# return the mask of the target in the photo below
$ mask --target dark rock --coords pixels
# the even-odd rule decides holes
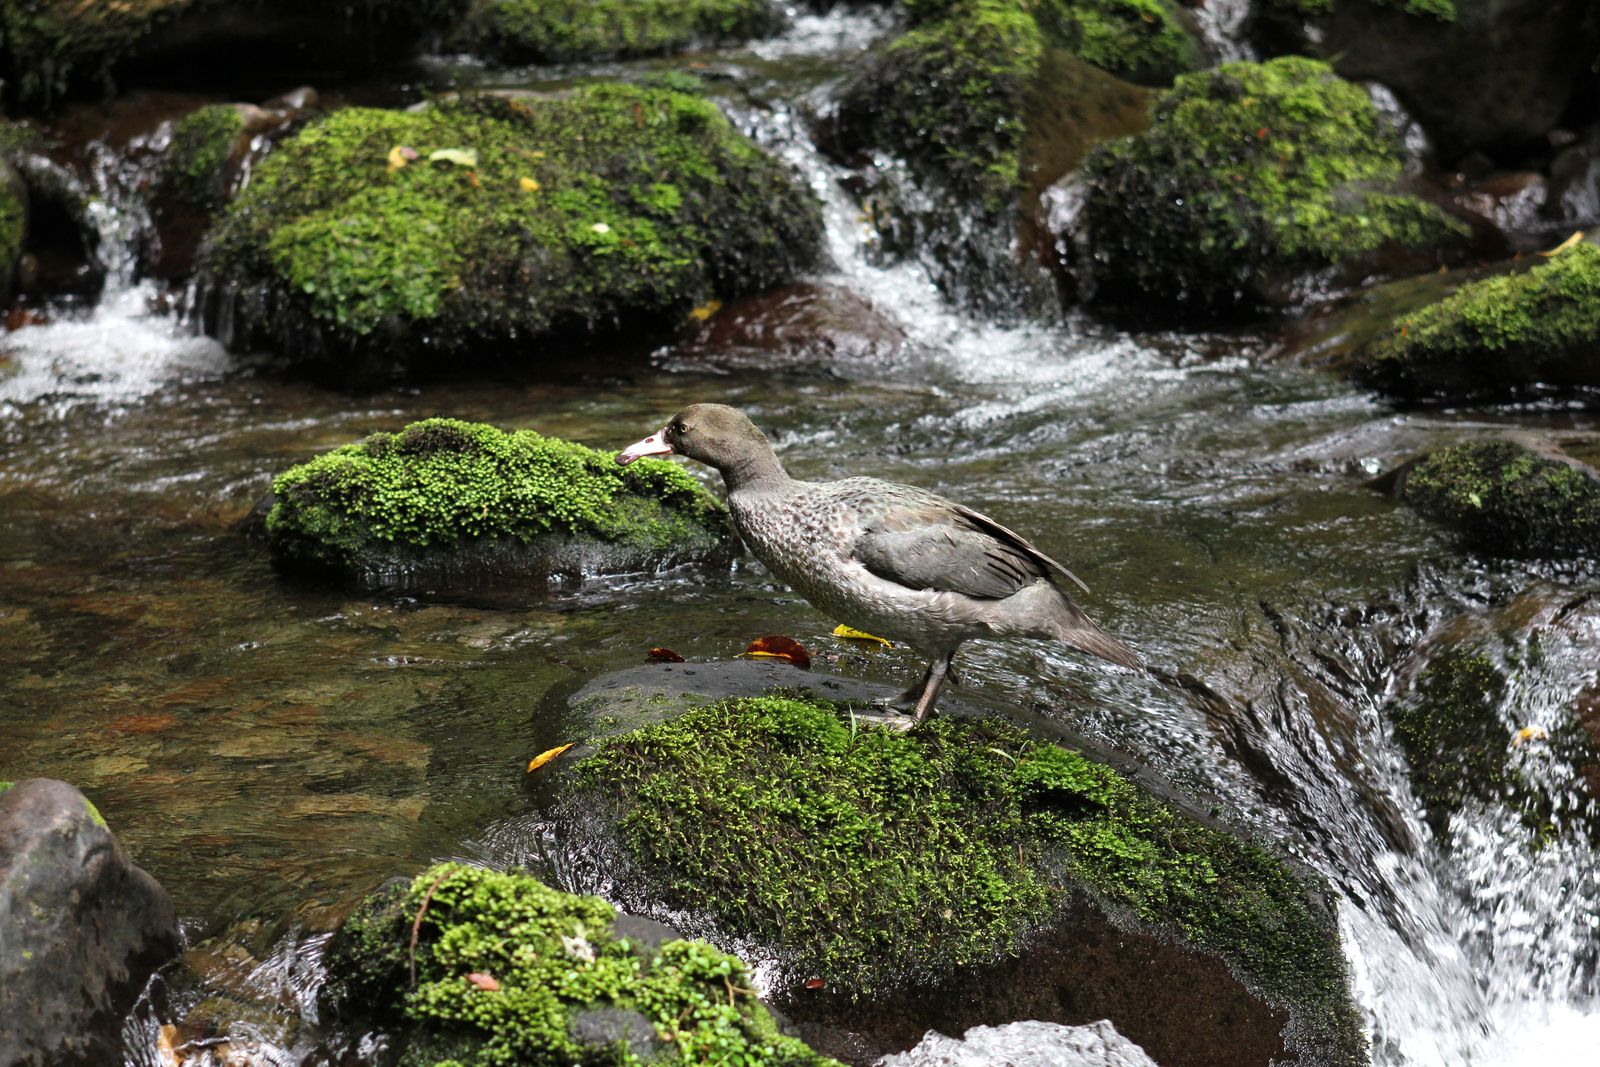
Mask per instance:
[[[168,893],[149,875],[131,863],[95,808],[72,785],[49,779],[25,779],[0,792],[0,1064],[12,1067],[98,1067],[121,1060],[121,1024],[155,967],[177,954],[179,944],[175,913]]]
[[[591,1053],[611,1052],[619,1055],[636,1057],[645,1064],[664,1056],[670,1046],[657,1038],[655,1026],[647,1017],[637,1011],[612,1007],[602,1007],[575,1012],[569,1020],[569,1033],[574,1041]]]
[[[648,954],[658,949],[666,942],[683,938],[682,933],[669,925],[645,917],[623,913],[618,913],[612,924],[611,931],[614,937],[632,942],[642,954]]]

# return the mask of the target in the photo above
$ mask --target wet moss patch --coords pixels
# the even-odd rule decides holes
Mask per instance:
[[[1436,303],[1396,318],[1385,333],[1364,347],[1358,356],[1361,378],[1384,392],[1411,399],[1475,400],[1504,398],[1550,386],[1600,389],[1600,248],[1581,243],[1530,269],[1472,282]]]
[[[374,894],[355,911],[329,944],[323,1004],[332,1013],[380,1019],[402,1032],[401,1065],[607,1064],[769,1064],[775,1067],[824,1067],[835,1064],[779,1032],[768,1010],[753,996],[742,962],[701,942],[672,940],[653,948],[611,932],[616,912],[599,898],[570,895],[547,887],[533,877],[447,863]]]
[[[1162,306],[1216,314],[1260,309],[1290,302],[1297,276],[1399,249],[1429,255],[1459,247],[1468,228],[1431,205],[1394,189],[1402,171],[1398,144],[1361,87],[1338,78],[1324,62],[1288,56],[1264,63],[1228,63],[1212,71],[1183,75],[1158,105],[1149,131],[1097,149],[1084,164],[1088,190],[1080,220],[1080,270],[1094,300],[1115,305]]]
[[[594,544],[588,563],[597,569],[632,570],[698,558],[731,558],[738,544],[724,507],[691,477],[669,462],[646,460],[620,468],[610,454],[526,430],[509,434],[489,425],[433,418],[329,452],[280,474],[273,482],[274,503],[265,521],[275,559],[291,567],[325,569],[356,576],[382,576],[435,555],[468,557],[505,544],[535,544],[551,538]],[[489,562],[502,558],[489,551]]]
[[[176,198],[187,207],[204,211],[214,210],[222,204],[226,191],[226,165],[245,124],[238,107],[225,104],[204,106],[186,116],[176,124],[162,167],[159,180],[160,192]]]
[[[1494,554],[1519,557],[1559,557],[1600,553],[1600,480],[1584,469],[1506,439],[1465,443],[1431,453],[1407,473],[1401,489],[1404,499],[1420,513],[1457,530],[1472,547]]]
[[[519,361],[537,361],[554,335],[656,325],[712,297],[725,297],[781,283],[816,259],[821,235],[820,209],[784,167],[734,130],[713,103],[697,96],[619,85],[591,85],[558,97],[464,98],[416,112],[347,108],[307,128],[268,157],[219,222],[201,266],[236,292],[243,331],[276,340],[283,351],[313,353],[332,363],[356,353],[402,365],[410,360],[511,351]]]
[[[1412,787],[1424,807],[1430,825],[1438,835],[1445,831],[1450,817],[1469,796],[1487,800],[1499,798],[1509,783],[1509,737],[1498,713],[1507,691],[1507,680],[1493,662],[1482,653],[1464,649],[1449,649],[1429,663],[1409,698],[1396,706],[1392,716],[1395,735],[1412,769]]]
[[[552,63],[679,52],[695,45],[709,45],[769,35],[782,29],[785,19],[773,0],[480,0],[454,35],[453,45],[471,50],[489,51],[510,60]]]
[[[913,735],[855,728],[847,714],[828,704],[774,695],[722,701],[606,741],[576,772],[575,795],[579,804],[612,812],[630,853],[669,905],[708,913],[722,928],[775,950],[796,977],[818,976],[835,989],[860,995],[947,977],[954,968],[1006,957],[1077,894],[1085,894],[1122,924],[1172,937],[1223,958],[1245,985],[1295,1016],[1302,1037],[1359,1057],[1360,1038],[1333,919],[1313,903],[1306,882],[1271,853],[1157,800],[1105,765],[998,723],[938,719]]]

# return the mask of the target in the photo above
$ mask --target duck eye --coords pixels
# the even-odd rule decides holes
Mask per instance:
[[[678,423],[671,427],[672,433],[677,436],[683,436],[690,432],[690,428],[684,424]]]

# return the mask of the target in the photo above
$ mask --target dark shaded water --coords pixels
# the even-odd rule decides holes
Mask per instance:
[[[835,283],[869,300],[906,332],[894,354],[773,373],[699,349],[575,356],[562,381],[435,384],[359,398],[230,369],[228,357],[155,314],[125,272],[87,318],[7,335],[0,380],[0,779],[44,774],[73,781],[97,803],[137,860],[172,890],[195,949],[174,987],[259,1062],[278,1062],[314,976],[314,931],[350,893],[448,854],[479,853],[532,810],[521,770],[530,754],[572,738],[561,700],[576,684],[667,644],[691,659],[730,657],[760,633],[788,633],[821,654],[816,668],[905,684],[918,668],[902,651],[865,654],[828,636],[834,626],[748,561],[727,576],[683,573],[600,581],[543,599],[508,593],[468,599],[360,595],[282,580],[239,526],[277,471],[318,451],[418,418],[445,414],[620,448],[694,400],[738,404],[767,429],[796,476],[874,475],[922,484],[990,513],[1065,561],[1094,589],[1085,606],[1178,685],[1134,677],[1051,648],[987,644],[963,652],[969,699],[1051,715],[1152,765],[1247,825],[1272,831],[1334,882],[1379,1063],[1509,1063],[1576,1055],[1600,1042],[1596,981],[1584,961],[1596,941],[1594,855],[1581,845],[1528,854],[1492,812],[1468,812],[1448,863],[1421,822],[1380,710],[1428,645],[1454,633],[1503,633],[1507,661],[1522,663],[1530,631],[1542,630],[1541,660],[1516,674],[1507,717],[1549,722],[1595,685],[1600,616],[1590,571],[1472,561],[1439,532],[1365,483],[1417,452],[1502,424],[1600,434],[1600,417],[1556,411],[1393,413],[1317,370],[1258,359],[1270,337],[1126,335],[1083,320],[1013,329],[963,318],[942,306],[918,271],[867,266],[859,211],[778,110],[755,108],[760,88],[736,102],[745,121],[801,166],[828,203]],[[730,56],[748,76],[822,83],[864,24],[846,19],[814,20],[765,56]]]

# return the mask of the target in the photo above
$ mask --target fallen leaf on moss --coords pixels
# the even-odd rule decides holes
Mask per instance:
[[[790,637],[779,635],[767,635],[752,641],[746,648],[743,655],[754,658],[772,658],[784,660],[802,669],[809,669],[811,661],[809,652],[799,643]]]
[[[683,656],[670,648],[660,647],[654,647],[648,650],[648,659],[655,662],[680,663],[685,661]]]
[[[395,145],[387,153],[388,172],[392,173],[406,166],[408,162],[416,159],[419,153],[407,146]]]
[[[500,990],[500,984],[492,975],[481,972],[473,972],[465,975],[465,980],[481,990],[493,992]]]
[[[532,773],[553,760],[569,749],[573,747],[573,743],[569,743],[544,751],[537,755],[529,762],[526,773]]]
[[[1532,740],[1548,740],[1548,732],[1544,727],[1530,726],[1519,729],[1512,738],[1512,745],[1517,748]]]
[[[519,179],[519,184],[522,190],[526,192],[534,192],[540,190],[540,183],[536,180],[530,177],[523,177]]]
[[[608,234],[612,231],[607,223],[602,222],[598,222],[591,225],[590,229],[597,234]]]
[[[478,157],[476,151],[472,149],[439,149],[431,152],[428,158],[430,162],[444,161],[463,167],[476,167],[478,163]]]
[[[804,987],[809,990],[815,990],[823,988],[825,983],[821,978],[809,978],[804,983]]]
[[[868,642],[874,642],[886,648],[892,648],[893,644],[889,640],[840,624],[832,632],[834,636],[850,640]]]
[[[704,322],[721,309],[722,301],[715,299],[711,299],[706,304],[693,308],[690,313],[691,318]]]
[[[1580,243],[1584,236],[1584,231],[1579,230],[1572,233],[1569,237],[1553,248],[1545,251],[1541,251],[1537,253],[1540,257],[1548,258],[1553,257],[1571,248]]]

